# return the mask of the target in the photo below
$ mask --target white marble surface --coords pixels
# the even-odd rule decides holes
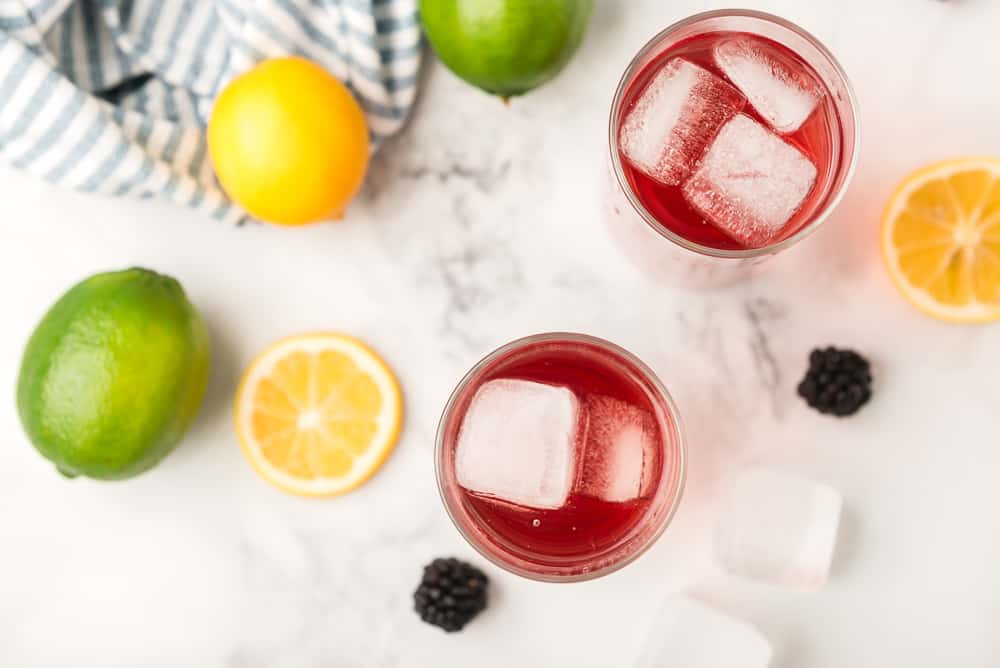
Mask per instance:
[[[413,666],[630,666],[660,597],[681,588],[756,624],[775,644],[775,668],[1000,666],[1000,520],[999,330],[994,326],[961,328],[926,319],[897,298],[877,259],[877,220],[891,188],[907,171],[930,160],[967,153],[1000,154],[1000,3],[993,0],[774,0],[748,4],[795,19],[825,41],[853,77],[862,106],[863,144],[859,171],[847,199],[827,226],[748,284],[717,293],[690,293],[648,283],[610,246],[601,217],[606,112],[617,76],[648,35],[678,18],[725,2],[598,0],[591,32],[577,58],[556,82],[506,108],[432,65],[419,111],[406,133],[379,155],[366,192],[344,223],[290,232],[263,226],[230,228],[156,202],[115,202],[60,192],[6,171],[0,172],[0,278],[4,303],[0,366],[8,403],[0,418],[0,666],[408,667]],[[559,586],[530,583],[489,568],[495,586],[490,610],[460,635],[448,636],[417,621],[409,600],[423,563],[440,554],[476,558],[447,520],[433,486],[432,438],[440,408],[460,374],[489,349],[517,336],[555,328],[600,334],[632,349],[654,366],[674,393],[690,431],[691,485],[675,523],[650,553],[618,574],[587,584]],[[50,302],[87,273],[137,264],[177,275],[208,320],[217,352],[204,413],[185,442],[155,471],[122,485],[63,480],[31,449],[16,423],[12,397],[21,345]],[[402,442],[382,473],[357,492],[337,500],[303,501],[276,492],[251,473],[236,445],[228,413],[238,374],[254,353],[277,337],[313,329],[340,329],[368,339],[396,368],[406,391],[408,418]],[[707,532],[721,474],[750,462],[770,463],[829,482],[844,494],[847,512],[831,582],[815,595],[788,592],[727,578],[707,558]],[[828,343],[857,347],[874,359],[877,377],[876,399],[856,418],[839,422],[808,411],[793,393],[811,346]]]

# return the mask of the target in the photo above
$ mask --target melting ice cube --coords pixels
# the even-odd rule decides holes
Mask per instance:
[[[581,494],[613,502],[622,502],[638,498],[648,493],[654,481],[658,443],[655,419],[651,414],[631,404],[608,396],[589,395],[584,402],[584,412],[587,425],[578,490]]]
[[[759,580],[774,585],[811,590],[819,589],[826,581],[832,560],[840,520],[842,497],[830,487],[796,476],[761,468],[753,468],[735,475],[726,483],[716,528],[716,550],[719,561],[730,573]]]
[[[497,497],[519,505],[536,508],[559,508],[565,503],[576,475],[579,410],[579,401],[569,389],[524,380],[498,379],[483,384],[472,399],[459,433],[455,464],[458,483],[466,489]]]
[[[696,172],[682,188],[687,201],[704,216],[733,238],[749,247],[762,247],[774,240],[802,205],[812,188],[817,176],[816,167],[797,149],[748,116],[739,113],[725,125],[702,159]]]
[[[619,143],[624,156],[639,169],[654,179],[666,185],[679,185],[690,175],[695,163],[722,125],[741,109],[745,102],[742,96],[733,86],[699,66],[680,58],[672,59],[656,74],[627,115],[620,130]]]
[[[754,109],[779,133],[786,134],[796,131],[810,116],[824,94],[817,83],[802,72],[802,66],[792,62],[774,47],[764,42],[745,37],[739,37],[723,41],[715,47],[714,56],[716,63],[722,71],[745,96]]]
[[[636,668],[766,668],[771,661],[772,651],[770,644],[759,631],[748,623],[726,615],[683,595],[673,595],[664,602],[656,617],[645,642]]]

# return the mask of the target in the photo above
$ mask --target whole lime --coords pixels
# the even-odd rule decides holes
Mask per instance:
[[[23,355],[17,389],[17,402],[21,422],[34,447],[65,475],[111,480],[129,478],[153,467],[173,449],[195,417],[204,395],[209,371],[210,347],[206,326],[175,279],[135,267],[127,270],[94,275],[73,287],[53,305],[31,335]]]
[[[592,0],[419,0],[420,14],[427,36],[435,52],[445,65],[461,78],[486,91],[506,98],[526,93],[556,76],[569,61],[581,42],[591,15]]]

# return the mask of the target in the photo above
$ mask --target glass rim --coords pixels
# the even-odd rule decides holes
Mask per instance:
[[[692,252],[711,257],[729,259],[750,259],[778,252],[797,243],[811,234],[826,221],[845,196],[858,165],[860,142],[860,122],[855,91],[851,82],[841,64],[819,39],[797,24],[770,13],[754,10],[733,8],[713,10],[691,15],[668,26],[651,37],[632,59],[619,80],[610,111],[608,143],[611,161],[617,185],[623,192],[633,209],[651,229],[665,239]],[[617,121],[628,84],[639,69],[639,64],[653,49],[656,45],[670,34],[693,24],[712,19],[734,17],[756,19],[777,25],[801,36],[824,56],[843,83],[847,96],[854,133],[851,160],[846,169],[843,182],[838,190],[808,224],[791,236],[764,247],[748,249],[722,249],[693,242],[670,230],[656,219],[635,195],[625,176],[617,146]]]
[[[663,534],[675,515],[682,499],[687,477],[687,449],[686,436],[676,404],[665,386],[654,371],[634,354],[624,348],[605,339],[581,333],[557,331],[535,334],[515,339],[497,348],[483,357],[464,375],[453,390],[441,414],[435,438],[435,477],[440,497],[450,520],[468,544],[481,556],[499,568],[528,579],[544,582],[563,583],[587,581],[618,571],[637,559],[650,549]],[[492,554],[481,545],[479,540],[463,527],[452,508],[444,483],[443,470],[445,433],[454,409],[471,381],[492,363],[510,352],[535,343],[561,341],[590,344],[622,357],[636,368],[659,396],[673,424],[677,442],[678,473],[674,492],[668,501],[666,510],[658,525],[635,550],[623,558],[600,568],[574,573],[538,573],[502,559]]]

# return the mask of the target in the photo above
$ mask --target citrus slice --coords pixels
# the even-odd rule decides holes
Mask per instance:
[[[283,339],[259,355],[249,366],[239,387],[235,404],[236,430],[245,455],[259,474],[286,492],[308,496],[330,496],[350,491],[375,474],[398,440],[402,417],[402,396],[396,379],[386,364],[362,342],[347,336],[333,333],[318,333]]]
[[[985,322],[1000,318],[1000,160],[989,158],[965,158],[932,165],[913,174],[902,183],[888,203],[882,221],[882,251],[889,274],[902,295],[915,306],[929,315],[952,322]]]

